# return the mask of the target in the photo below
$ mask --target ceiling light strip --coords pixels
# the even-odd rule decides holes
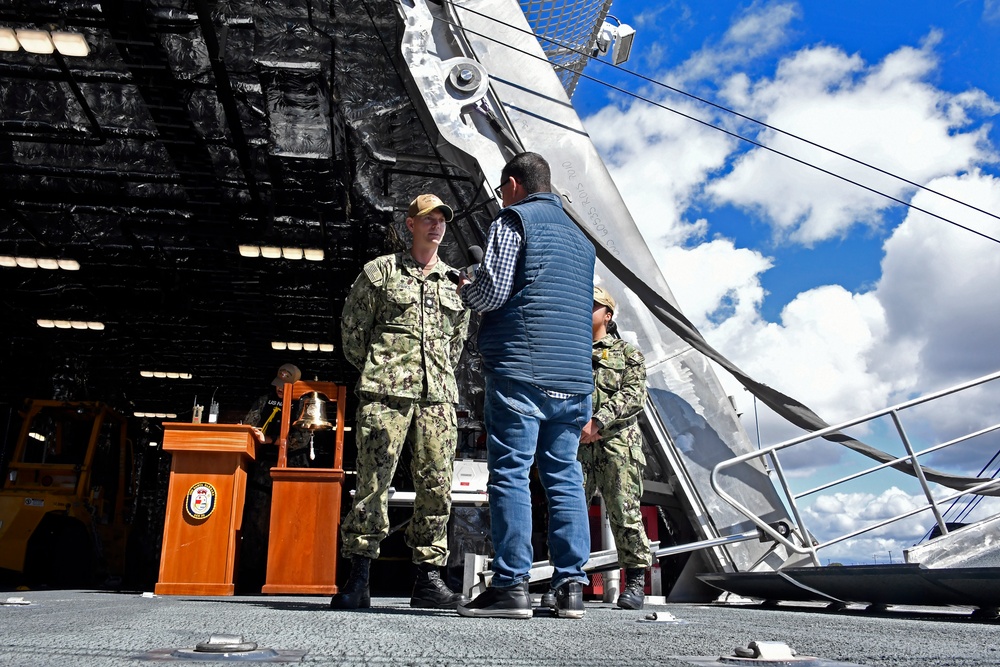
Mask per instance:
[[[319,352],[328,353],[334,351],[335,347],[332,343],[327,343],[276,341],[271,341],[271,349],[281,351],[287,350],[294,351]]]

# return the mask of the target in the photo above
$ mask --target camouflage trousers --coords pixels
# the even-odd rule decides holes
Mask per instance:
[[[413,551],[413,562],[443,566],[448,562],[447,526],[451,510],[451,492],[454,460],[457,444],[457,422],[453,404],[431,403],[386,397],[376,401],[362,399],[357,412],[357,484],[353,506],[341,525],[343,555],[377,558],[381,541],[389,534],[388,491],[397,467],[404,442],[409,442],[412,449],[411,470],[415,491],[413,514],[405,533],[406,543]]]
[[[645,568],[652,564],[650,546],[643,524],[640,509],[640,500],[643,492],[642,477],[645,461],[641,451],[641,435],[637,427],[625,429],[609,439],[581,445],[577,454],[583,468],[585,492],[588,503],[599,490],[604,499],[620,565],[626,568]]]

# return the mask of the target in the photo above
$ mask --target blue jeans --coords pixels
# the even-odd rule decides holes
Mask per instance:
[[[509,587],[528,580],[533,557],[531,542],[532,524],[529,473],[533,461],[537,462],[539,477],[547,495],[549,512],[548,531],[549,556],[554,568],[552,586],[557,587],[566,581],[589,582],[583,568],[590,555],[590,534],[587,503],[584,494],[582,471],[577,455],[581,430],[591,415],[591,396],[587,394],[564,399],[552,398],[534,385],[486,373],[484,416],[487,435],[487,454],[490,479],[488,485],[494,553],[492,586]]]

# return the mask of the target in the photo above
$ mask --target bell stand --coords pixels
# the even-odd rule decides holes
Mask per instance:
[[[271,468],[272,492],[266,582],[262,589],[263,594],[335,594],[338,589],[336,585],[337,544],[344,473],[342,466],[344,430],[346,407],[346,387],[329,382],[300,381],[284,384],[277,466]],[[323,393],[336,408],[334,468],[288,468],[287,451],[293,401],[310,392]]]

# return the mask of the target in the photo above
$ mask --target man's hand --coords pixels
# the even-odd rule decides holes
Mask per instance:
[[[260,428],[255,427],[251,428],[253,433],[258,442],[264,444],[272,444],[272,442],[263,432]]]
[[[472,282],[468,277],[465,271],[458,272],[458,281],[456,291],[459,295],[461,293],[461,289],[467,284],[469,284]]]
[[[602,438],[599,434],[600,422],[592,418],[591,418],[583,428],[581,434],[580,442],[585,444],[594,442]]]

